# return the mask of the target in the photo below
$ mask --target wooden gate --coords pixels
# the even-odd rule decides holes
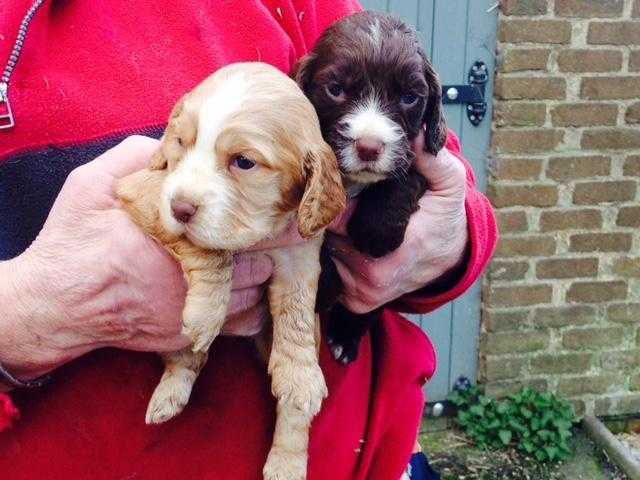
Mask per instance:
[[[481,68],[480,61],[485,65],[488,76],[484,94],[488,106],[483,120],[476,126],[480,116],[479,106],[465,103],[448,103],[445,108],[448,124],[460,137],[464,154],[473,166],[481,189],[485,189],[487,162],[491,127],[493,84],[495,57],[497,14],[497,2],[493,0],[361,0],[362,5],[368,9],[391,12],[416,29],[449,95],[451,102],[464,100],[469,91],[459,87],[469,82],[473,66]],[[476,284],[466,295],[430,314],[413,316],[412,320],[428,333],[436,347],[438,355],[438,372],[426,388],[429,402],[439,401],[445,398],[458,377],[464,376],[472,380],[476,378],[480,321],[480,285]]]

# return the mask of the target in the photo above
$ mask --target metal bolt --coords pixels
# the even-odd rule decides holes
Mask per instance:
[[[448,99],[453,100],[457,99],[459,95],[459,91],[454,87],[452,87],[448,89],[446,93]]]

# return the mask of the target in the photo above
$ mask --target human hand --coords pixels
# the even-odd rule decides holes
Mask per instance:
[[[185,283],[179,267],[166,251],[143,233],[120,208],[114,193],[116,180],[145,167],[158,142],[150,138],[135,136],[127,139],[91,162],[73,171],[62,188],[38,237],[22,255],[0,265],[6,273],[4,286],[0,283],[0,297],[7,295],[13,312],[0,321],[5,341],[0,341],[1,361],[17,375],[36,376],[93,349],[106,346],[155,351],[175,350],[188,345],[188,339],[180,334],[185,291]]]
[[[415,141],[416,168],[428,181],[429,189],[419,201],[420,208],[410,219],[404,241],[398,249],[378,260],[358,252],[345,232],[356,202],[351,203],[345,212],[329,229],[327,240],[334,261],[344,284],[342,303],[354,313],[366,313],[407,293],[415,291],[438,279],[458,266],[462,260],[468,241],[467,222],[465,209],[466,173],[463,163],[445,148],[436,157],[423,150],[424,140],[421,133]]]

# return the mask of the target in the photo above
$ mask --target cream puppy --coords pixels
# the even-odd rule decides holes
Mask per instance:
[[[275,267],[269,290],[269,302],[273,321],[268,370],[272,378],[272,391],[278,401],[276,426],[272,448],[264,468],[264,478],[270,480],[296,480],[306,478],[308,435],[310,424],[328,391],[316,357],[319,339],[314,309],[319,271],[319,252],[325,228],[345,206],[345,196],[334,154],[322,137],[314,108],[294,82],[275,68],[262,63],[239,63],[220,69],[182,98],[174,108],[159,148],[149,168],[121,180],[116,188],[123,207],[144,230],[158,240],[181,264],[188,286],[183,316],[183,331],[193,340],[192,348],[164,355],[165,371],[150,401],[146,416],[147,423],[161,423],[180,413],[187,403],[194,383],[207,358],[207,351],[223,325],[230,297],[233,252],[280,234],[292,221],[297,221],[299,233],[310,240],[303,244],[270,251]]]

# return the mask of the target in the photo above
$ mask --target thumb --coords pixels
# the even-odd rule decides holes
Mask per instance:
[[[466,185],[466,171],[462,161],[445,148],[442,148],[435,156],[424,150],[424,135],[422,131],[416,138],[414,145],[414,151],[416,155],[416,159],[415,166],[417,171],[426,178],[429,186],[429,190],[435,195],[441,194],[452,194],[464,192]]]
[[[158,147],[159,141],[153,138],[137,135],[128,137],[117,145],[95,159],[91,164],[98,170],[108,174],[115,178],[121,178],[147,167],[152,155]]]

